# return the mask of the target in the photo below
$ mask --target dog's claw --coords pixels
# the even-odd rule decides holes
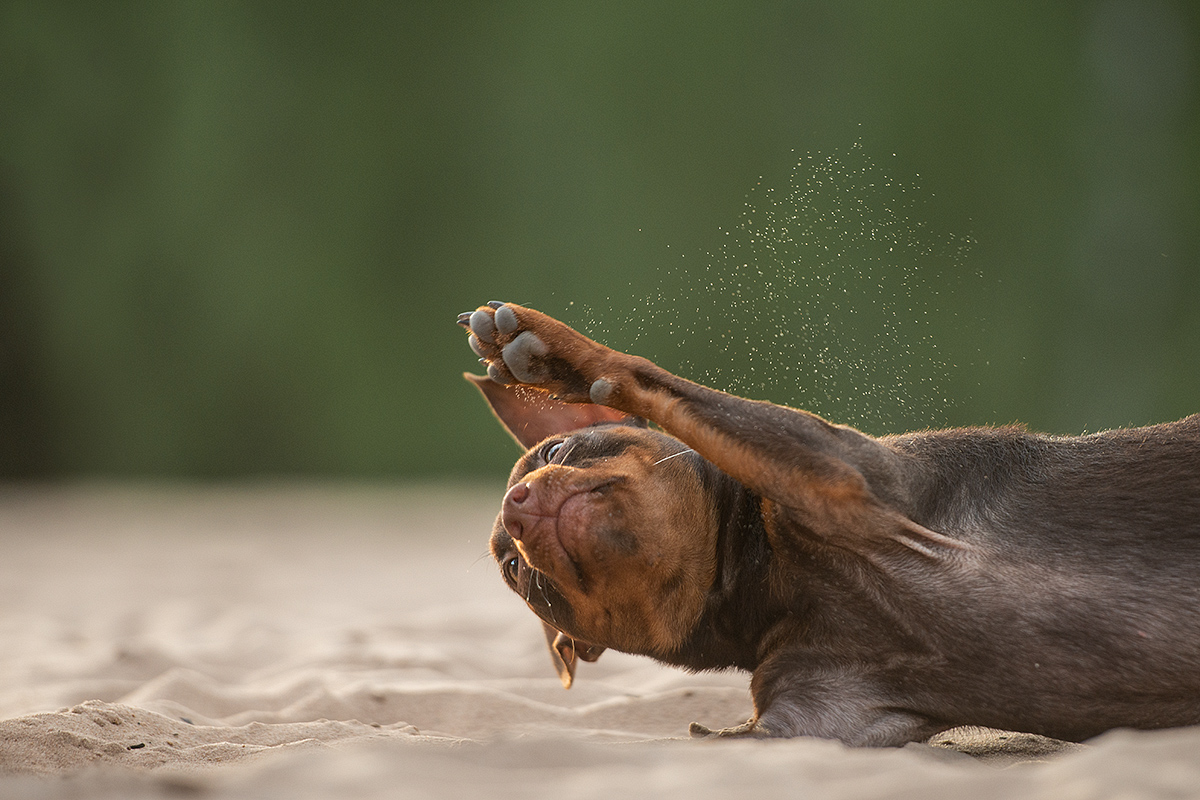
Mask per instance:
[[[469,327],[469,321],[471,316],[473,312],[464,312],[459,314],[457,320],[457,324],[461,325],[465,327]]]
[[[487,305],[496,311],[498,309],[505,304],[503,303],[505,302],[492,300],[493,301],[488,301],[486,305]]]

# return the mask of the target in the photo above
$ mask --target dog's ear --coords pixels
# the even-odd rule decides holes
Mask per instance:
[[[543,629],[555,669],[564,688],[569,689],[573,682],[577,660],[595,662],[606,648],[573,639],[547,623],[543,622]]]
[[[645,420],[607,407],[589,403],[573,404],[555,400],[547,393],[519,386],[509,387],[496,383],[488,377],[464,373],[464,377],[479,389],[498,420],[522,447],[528,448],[550,436],[586,427],[602,422],[617,422],[645,427]]]

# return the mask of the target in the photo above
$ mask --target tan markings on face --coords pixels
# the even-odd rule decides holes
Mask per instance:
[[[658,442],[634,443],[620,454],[583,469],[552,464],[524,476],[540,490],[568,493],[582,484],[596,485],[613,480],[604,490],[575,496],[563,506],[558,522],[559,540],[569,559],[542,535],[516,544],[530,564],[553,578],[573,609],[577,629],[568,633],[585,640],[628,652],[663,655],[676,649],[699,618],[715,572],[716,512],[694,471],[680,458],[661,461],[676,450],[664,451]]]

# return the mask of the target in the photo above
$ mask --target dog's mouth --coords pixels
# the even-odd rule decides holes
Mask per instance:
[[[511,589],[520,596],[537,616],[559,630],[572,630],[575,626],[575,612],[564,595],[560,584],[544,572],[531,566],[514,546],[510,546],[497,556],[504,579]]]

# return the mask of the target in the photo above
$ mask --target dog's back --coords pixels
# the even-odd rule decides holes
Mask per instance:
[[[1059,437],[1028,433],[1022,428],[948,430],[888,437],[881,441],[910,458],[905,487],[911,518],[924,525],[984,544],[1002,536],[1004,549],[1028,550],[1034,558],[1052,557],[1056,553],[1073,553],[1072,559],[1095,559],[1098,567],[1119,565],[1122,553],[1135,561],[1158,558],[1161,567],[1198,568],[1195,563],[1178,564],[1174,554],[1200,553],[1200,417],[1199,413],[1178,422],[1133,429],[1121,429],[1077,437]],[[1146,547],[1154,539],[1160,547]]]
[[[964,695],[999,728],[1042,718],[1041,733],[1078,740],[1112,727],[1196,724],[1200,717],[1200,414],[1176,423],[1076,437],[1046,437],[1015,429],[945,431],[891,438],[886,442],[923,465],[910,485],[914,520],[972,543],[982,557],[941,578],[960,584],[953,590],[922,597],[938,635],[956,640],[946,646],[968,661],[948,669],[941,679],[958,686],[933,688],[927,700],[957,696],[955,711],[962,711]]]

